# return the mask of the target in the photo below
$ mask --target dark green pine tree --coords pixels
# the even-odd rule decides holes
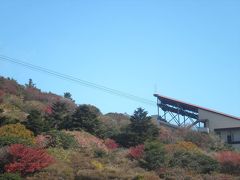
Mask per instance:
[[[36,110],[32,110],[28,116],[27,115],[27,120],[24,124],[26,127],[27,128],[32,131],[35,135],[37,135],[44,131],[46,127],[44,126],[46,125],[40,112]]]
[[[81,130],[81,129],[86,131],[92,134],[93,134],[97,135],[101,125],[101,122],[99,121],[97,113],[91,110],[91,106],[87,105],[79,105],[76,109],[76,110],[73,114],[71,120],[69,124],[71,130]]]
[[[34,84],[32,79],[30,77],[28,84],[26,84],[24,85],[28,88],[35,88],[36,87],[35,84]]]
[[[151,118],[152,117],[148,116],[148,112],[141,108],[138,108],[138,109],[133,112],[135,113],[131,116],[130,120],[131,122],[126,129],[126,130],[124,133],[120,134],[118,138],[117,138],[119,143],[126,147],[135,146],[139,144],[143,144],[146,140],[152,140],[159,136],[159,130],[157,126],[151,122]]]
[[[52,113],[47,117],[46,117],[48,121],[51,128],[60,129],[66,129],[66,127],[63,127],[66,125],[66,121],[69,117],[70,113],[67,107],[66,103],[58,101],[52,105],[51,110],[52,108]]]
[[[64,98],[66,98],[72,100],[73,100],[72,97],[71,93],[69,92],[65,92],[64,94]]]

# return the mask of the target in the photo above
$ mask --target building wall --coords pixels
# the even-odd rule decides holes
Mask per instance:
[[[236,129],[223,129],[215,130],[215,131],[221,138],[222,139],[226,142],[228,141],[228,136],[231,136],[232,141],[235,142],[239,142],[240,144],[240,128]]]
[[[200,109],[199,110],[199,119],[206,119],[208,120],[206,124],[206,125],[209,129],[209,130],[213,132],[215,130],[213,129],[225,128],[240,127],[240,120],[237,120],[233,118],[224,116],[223,115],[208,111]]]
[[[205,110],[199,109],[199,119],[207,119],[206,127],[209,128],[210,132],[214,132],[218,134],[223,141],[230,144],[234,147],[238,149],[240,149],[240,120],[239,120],[229,117],[219,114],[212,112],[207,111]],[[229,136],[232,138],[230,138],[232,142],[229,142]]]
[[[233,144],[232,147],[237,148],[235,149],[240,149],[240,144]]]

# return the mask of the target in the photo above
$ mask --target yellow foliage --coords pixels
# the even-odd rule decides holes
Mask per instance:
[[[31,141],[29,142],[34,142],[34,137],[33,132],[32,132],[29,130],[25,128],[25,126],[19,123],[15,124],[13,124],[5,125],[1,127],[0,128],[0,136],[5,136],[18,137]]]
[[[70,164],[71,160],[71,156],[75,153],[73,150],[69,150],[68,148],[68,150],[61,148],[48,148],[48,152],[56,158],[56,159],[61,160],[65,162],[69,162]]]
[[[171,152],[172,151],[180,150],[185,151],[196,153],[201,153],[202,151],[197,145],[191,142],[185,141],[181,141],[179,142],[175,143],[177,144],[171,144],[166,146],[167,151]]]
[[[91,164],[95,167],[94,168],[98,170],[102,170],[103,168],[103,164],[95,160],[94,160],[90,162],[92,163]]]

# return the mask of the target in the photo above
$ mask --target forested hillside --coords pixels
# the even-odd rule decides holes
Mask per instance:
[[[143,108],[138,108],[130,115],[119,113],[113,113],[103,114],[97,107],[86,104],[77,105],[68,91],[61,96],[50,92],[42,92],[34,83],[31,79],[24,85],[20,85],[13,79],[0,77],[0,180],[8,179],[13,180],[25,179],[30,180],[57,180],[61,179],[72,180],[103,180],[107,179],[140,180],[156,180],[160,179],[173,180],[175,179],[180,180],[221,180],[240,179],[240,153],[224,143],[214,134],[205,134],[185,129],[173,130],[158,126]]]

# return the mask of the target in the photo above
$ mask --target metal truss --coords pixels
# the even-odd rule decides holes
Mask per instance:
[[[182,107],[181,104],[172,105],[166,104],[157,99],[158,113],[158,120],[167,122],[168,123],[179,126],[180,127],[194,128],[199,128],[205,126],[203,120],[199,120],[198,116],[198,112],[187,109]]]

